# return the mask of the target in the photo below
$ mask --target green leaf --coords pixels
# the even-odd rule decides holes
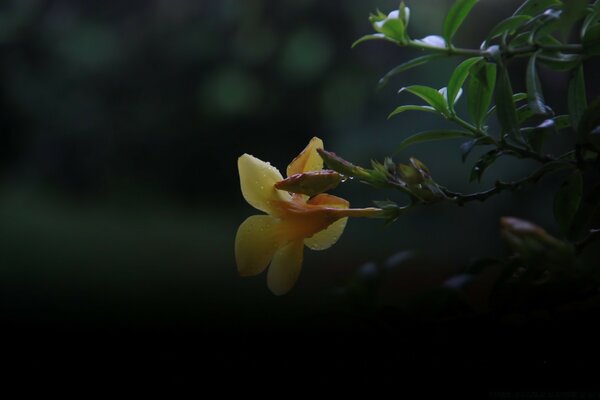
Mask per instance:
[[[542,13],[546,10],[550,8],[561,6],[562,3],[558,0],[528,0],[520,6],[513,15],[527,15],[532,17]]]
[[[406,87],[402,88],[399,92],[406,91],[415,95],[426,101],[429,105],[433,107],[438,111],[445,115],[449,114],[448,106],[445,97],[437,90],[433,88],[425,86],[419,85],[413,85]]]
[[[451,139],[469,137],[473,137],[473,134],[471,132],[458,130],[432,130],[434,131],[429,131],[418,133],[406,139],[400,143],[395,152],[396,154],[400,152],[409,146],[416,143],[439,140]]]
[[[525,93],[515,93],[517,94],[513,94],[513,100],[515,104],[520,101],[527,99],[527,94]],[[496,106],[495,105],[490,108],[487,117],[488,118],[495,112],[496,108]],[[517,108],[517,113],[519,113],[520,107],[518,110]],[[520,124],[522,123],[522,122],[519,118]],[[525,106],[528,108],[528,105]]]
[[[468,156],[476,145],[477,143],[476,139],[472,139],[462,143],[459,148],[461,153],[461,159],[463,163],[465,162]]]
[[[507,69],[505,67],[501,67],[497,83],[496,98],[496,114],[501,125],[503,134],[507,134],[515,141],[520,141],[519,137],[518,122],[517,114],[510,80]]]
[[[454,103],[458,93],[468,76],[470,71],[474,64],[482,60],[482,57],[474,57],[468,59],[464,61],[456,67],[449,81],[447,88],[447,95],[448,103],[450,110],[454,110]]]
[[[527,15],[516,15],[508,18],[502,21],[495,26],[490,32],[486,38],[484,44],[495,38],[504,34],[510,34],[515,31],[525,23],[531,19],[531,16]]]
[[[385,37],[385,35],[381,33],[376,33],[378,34],[373,34],[365,35],[360,38],[353,43],[351,47],[352,48],[356,47],[357,45],[367,41],[374,40],[386,40],[390,41]]]
[[[571,124],[576,131],[577,131],[581,118],[587,106],[587,101],[583,67],[581,64],[578,68],[572,71],[568,88],[568,105],[569,115],[571,119]]]
[[[460,145],[461,158],[463,163],[465,162],[468,156],[473,149],[475,147],[479,145],[488,145],[493,143],[489,137],[478,137],[480,138],[470,140],[465,142]]]
[[[536,65],[537,52],[531,56],[527,67],[526,82],[529,105],[533,113],[537,115],[546,115],[547,112],[540,82],[537,72]]]
[[[572,127],[572,122],[571,124],[570,116],[566,115],[560,115],[553,118],[553,120],[555,125],[555,129],[558,131]]]
[[[530,146],[535,152],[540,153],[542,149],[544,143],[548,135],[556,131],[555,127],[555,123],[553,119],[546,119],[541,123],[537,126],[532,128],[522,128],[521,132],[526,138]]]
[[[403,21],[397,18],[390,19],[386,19],[381,25],[378,31],[382,33],[386,36],[398,42],[403,43],[407,40],[405,25]]]
[[[593,10],[584,20],[582,24],[580,35],[581,38],[585,37],[586,34],[589,28],[596,22],[600,19],[600,2],[597,1],[593,6]]]
[[[572,54],[567,54],[559,52],[544,52],[538,53],[537,60],[538,62],[551,69],[558,71],[568,71],[572,69],[582,62],[582,58],[580,55]]]
[[[504,152],[498,149],[494,149],[484,154],[477,162],[472,169],[470,175],[469,182],[472,182],[476,180],[480,181],[485,170],[495,162]]]
[[[600,55],[600,23],[589,28],[583,38],[582,42],[585,52],[590,55]]]
[[[452,38],[463,22],[466,17],[470,12],[473,7],[479,0],[457,0],[451,8],[448,13],[444,21],[443,26],[443,35],[449,45]]]
[[[388,115],[388,119],[398,114],[402,113],[406,111],[421,111],[433,113],[437,113],[436,109],[430,106],[410,105],[404,105],[396,108],[393,112]]]
[[[442,58],[446,55],[437,53],[423,56],[410,60],[404,63],[397,66],[384,75],[380,80],[378,84],[378,90],[384,86],[388,83],[389,79],[394,76],[409,69],[417,67],[426,63],[432,60]]]
[[[553,209],[554,213],[554,217],[564,234],[566,234],[570,231],[574,218],[581,203],[583,192],[583,181],[581,173],[578,171],[574,171],[561,186],[555,195]]]
[[[530,104],[525,104],[517,109],[517,117],[519,125],[521,125],[528,120],[533,117],[534,114],[531,109],[529,105]]]
[[[562,32],[563,36],[566,36],[574,23],[579,20],[585,15],[589,0],[568,0],[564,2],[564,3],[561,15],[560,16],[560,29]]]
[[[475,124],[478,128],[482,127],[487,115],[494,91],[496,79],[496,64],[492,63],[481,63],[474,66],[472,71],[468,89],[467,107],[470,115]]]

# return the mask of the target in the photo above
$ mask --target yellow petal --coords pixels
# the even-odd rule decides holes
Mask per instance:
[[[287,169],[287,175],[288,177],[298,173],[320,170],[323,168],[323,160],[317,152],[317,149],[323,149],[323,141],[319,138],[313,137],[305,148],[289,165]]]
[[[280,181],[284,178],[276,168],[265,162],[248,154],[245,154],[238,158],[238,167],[242,194],[248,203],[259,210],[270,213],[272,201],[289,201],[291,197],[287,192],[278,190],[273,187],[275,183]]]
[[[259,274],[266,268],[271,261],[280,243],[278,239],[276,229],[279,222],[276,218],[266,215],[255,215],[248,218],[241,224],[237,231],[235,243],[235,254],[238,271],[242,276],[250,276]]]
[[[303,240],[295,240],[277,250],[268,271],[267,280],[269,289],[276,295],[282,295],[290,291],[295,284],[300,273],[303,257]]]
[[[347,223],[348,218],[342,218],[330,225],[325,229],[304,240],[306,246],[313,250],[324,250],[334,245],[342,234]],[[345,200],[335,196],[327,194],[321,194],[308,201],[309,204],[321,205],[334,208],[346,209],[349,208],[349,203]]]
[[[334,245],[342,234],[346,226],[348,218],[347,217],[339,220],[330,225],[324,230],[317,233],[311,237],[304,240],[306,246],[313,250],[324,250]]]

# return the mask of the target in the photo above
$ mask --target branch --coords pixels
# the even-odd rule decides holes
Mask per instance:
[[[527,177],[511,182],[505,182],[500,180],[496,181],[494,187],[485,191],[468,194],[453,192],[445,188],[442,188],[443,192],[448,196],[450,200],[461,206],[470,201],[484,201],[493,196],[507,190],[513,191],[518,189],[523,185],[536,182],[547,173],[572,165],[559,161],[554,161],[546,164]]]

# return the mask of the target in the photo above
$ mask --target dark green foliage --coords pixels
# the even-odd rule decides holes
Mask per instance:
[[[496,113],[502,128],[502,135],[506,134],[514,140],[516,141],[520,141],[519,134],[519,126],[516,108],[513,96],[513,92],[508,72],[505,67],[501,67],[498,78],[496,94],[495,98],[496,102]]]
[[[566,240],[560,240],[533,223],[515,218],[502,218],[502,234],[514,254],[510,262],[487,261],[467,272],[449,279],[442,285],[444,291],[459,292],[487,265],[494,264],[503,268],[492,294],[493,302],[508,302],[515,293],[521,299],[559,292],[563,281],[576,288],[586,279],[572,271],[576,254],[600,234],[591,224],[600,204],[600,99],[588,99],[583,63],[600,54],[600,0],[592,4],[586,0],[527,0],[509,17],[497,23],[485,37],[479,50],[456,47],[452,41],[477,0],[457,0],[451,7],[443,24],[441,37],[433,34],[418,40],[410,40],[407,31],[401,40],[396,33],[382,35],[385,39],[428,52],[395,68],[383,77],[380,84],[386,84],[391,76],[442,57],[460,56],[464,58],[451,73],[446,87],[438,90],[424,85],[412,85],[401,88],[425,101],[424,105],[399,105],[389,116],[413,110],[436,114],[460,128],[431,130],[410,135],[399,143],[397,152],[417,143],[463,138],[468,138],[459,146],[463,163],[477,146],[490,146],[477,160],[470,171],[469,182],[481,181],[482,175],[501,157],[505,155],[542,164],[534,172],[518,180],[507,182],[497,179],[493,187],[484,191],[467,194],[454,192],[437,184],[429,172],[401,163],[394,174],[382,164],[374,164],[374,170],[387,177],[383,186],[396,188],[411,195],[411,202],[403,211],[416,204],[437,201],[451,201],[459,205],[472,201],[483,201],[505,190],[517,191],[525,184],[533,184],[548,174],[564,171],[568,177],[554,195],[554,217]],[[556,115],[554,109],[560,110],[560,105],[547,104],[545,95],[556,94],[557,83],[539,78],[543,69],[550,69],[551,76],[569,75],[567,95],[568,115]],[[465,120],[455,103],[466,83],[466,107],[470,121]],[[517,58],[525,58],[528,62],[517,78],[508,67]],[[515,93],[512,86],[518,82],[525,82],[527,93]],[[549,145],[550,137],[562,138],[562,149],[556,149],[556,144]],[[573,29],[578,29],[579,42],[573,40]],[[387,17],[382,14],[376,17],[382,22]]]

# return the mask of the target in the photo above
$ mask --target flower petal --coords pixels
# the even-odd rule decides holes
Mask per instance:
[[[314,205],[321,205],[326,207],[337,208],[349,208],[350,204],[347,200],[330,194],[322,193],[314,197],[307,201],[307,204]]]
[[[327,249],[335,244],[343,232],[346,226],[348,218],[347,217],[339,220],[335,222],[330,225],[324,230],[317,233],[311,237],[304,240],[306,246],[313,250],[323,250]]]
[[[281,201],[289,201],[291,198],[289,193],[275,189],[274,184],[282,180],[282,176],[276,168],[265,162],[248,154],[245,154],[238,158],[238,168],[242,193],[247,202],[254,207],[259,210],[269,213],[272,208],[270,203],[274,200]]]
[[[295,284],[300,273],[303,257],[303,240],[295,240],[277,250],[268,271],[267,280],[269,289],[276,295],[282,295],[290,291]]]
[[[305,148],[289,165],[287,169],[287,177],[291,176],[295,174],[311,171],[321,170],[323,167],[323,161],[321,157],[317,152],[317,149],[323,149],[323,141],[319,138],[313,137]]]
[[[337,241],[343,232],[347,223],[348,218],[342,218],[328,226],[327,228],[304,240],[306,246],[313,250],[324,250],[334,245]],[[310,204],[321,205],[334,208],[349,208],[349,202],[341,198],[327,194],[321,194],[314,197],[307,202]]]
[[[280,243],[278,239],[276,229],[279,223],[276,218],[266,215],[255,215],[247,218],[239,227],[236,235],[235,244],[235,254],[238,271],[242,276],[250,276],[259,274],[267,267],[270,262]]]

